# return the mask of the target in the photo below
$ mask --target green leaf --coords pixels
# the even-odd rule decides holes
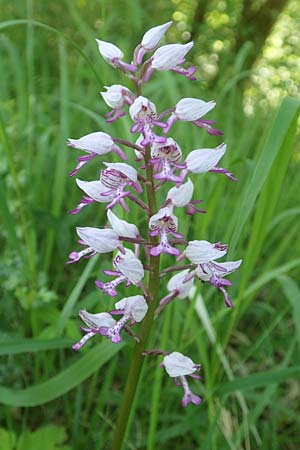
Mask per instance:
[[[239,208],[236,209],[236,213],[231,222],[236,224],[232,234],[230,249],[230,254],[234,254],[235,248],[240,238],[243,229],[255,207],[255,202],[271,172],[272,166],[279,154],[279,160],[284,159],[283,173],[285,171],[286,157],[285,152],[290,150],[289,148],[296,131],[297,120],[299,115],[300,101],[296,99],[287,97],[283,101],[278,111],[270,128],[253,173],[251,179],[247,185]],[[276,179],[270,177],[269,181],[276,187],[276,194],[277,196],[281,181],[281,171],[280,173],[280,183],[277,183]],[[270,207],[271,211],[274,207],[274,200],[272,199]]]
[[[115,345],[108,341],[105,341],[95,347],[63,371],[47,381],[21,390],[18,390],[0,386],[0,402],[7,405],[15,407],[29,407],[43,404],[60,397],[80,384],[95,372],[121,350],[125,343]]]
[[[270,384],[279,383],[293,377],[300,377],[300,366],[296,366],[294,367],[273,370],[262,372],[245,377],[237,378],[234,380],[225,384],[218,389],[218,393],[222,395],[228,394],[237,391],[243,391],[249,389],[253,389],[270,385]]]
[[[293,310],[294,323],[297,335],[299,350],[300,348],[300,291],[299,287],[294,280],[287,276],[281,275],[278,279],[279,283],[280,283],[284,293],[291,305]]]
[[[2,428],[0,428],[0,450],[12,450],[14,449],[15,441],[16,441],[14,433],[10,432],[9,431]]]
[[[66,348],[70,348],[72,344],[72,340],[68,339],[52,339],[47,340],[27,339],[21,339],[23,340],[11,341],[7,341],[1,342],[0,351],[0,355],[8,355],[24,353],[29,352],[35,352],[49,350]]]
[[[41,427],[33,432],[27,431],[23,432],[18,441],[17,450],[70,450],[70,446],[61,445],[66,441],[67,437],[65,430],[63,427],[49,425]]]

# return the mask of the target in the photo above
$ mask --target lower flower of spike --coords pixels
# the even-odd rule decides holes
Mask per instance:
[[[124,252],[118,252],[112,263],[117,271],[109,271],[105,270],[104,273],[110,275],[117,276],[115,279],[109,282],[105,283],[99,280],[96,280],[96,286],[109,295],[113,297],[117,295],[116,287],[120,284],[126,282],[126,287],[132,284],[137,285],[143,279],[144,275],[144,269],[142,263],[132,251],[128,249],[124,249]]]
[[[208,281],[211,285],[216,287],[222,292],[226,306],[229,308],[233,307],[232,303],[227,293],[225,288],[232,285],[231,281],[224,279],[224,277],[230,274],[235,271],[241,266],[242,260],[237,261],[223,262],[217,262],[219,263],[212,262],[201,264],[195,269],[194,273],[200,280],[204,282]]]
[[[112,311],[111,310],[111,314],[122,315],[124,316],[111,327],[103,326],[99,328],[99,333],[104,336],[110,339],[113,343],[117,343],[121,341],[121,336],[120,332],[129,321],[129,326],[131,326],[138,322],[141,322],[145,316],[147,312],[148,308],[147,302],[143,296],[138,295],[136,296],[124,298],[115,304],[116,310]]]
[[[149,252],[152,256],[157,256],[161,253],[168,253],[177,256],[180,254],[180,251],[174,247],[170,245],[167,234],[171,234],[175,237],[180,238],[184,235],[177,233],[178,223],[178,219],[172,212],[170,208],[166,207],[160,209],[157,214],[153,215],[149,220],[150,236],[160,236],[160,241],[159,245],[151,248]]]
[[[95,255],[98,253],[107,253],[112,251],[119,247],[122,248],[119,238],[118,234],[114,231],[109,229],[101,229],[90,227],[77,227],[76,229],[77,233],[80,238],[79,243],[88,247],[79,252],[70,252],[68,264],[73,263],[79,261],[83,257],[90,257]]]
[[[190,403],[197,405],[199,405],[202,401],[200,397],[192,393],[190,389],[187,381],[186,376],[190,376],[193,378],[199,379],[200,377],[194,373],[199,371],[201,367],[200,365],[196,364],[188,357],[178,352],[174,352],[164,357],[163,361],[160,366],[164,367],[169,376],[174,379],[175,384],[178,386],[182,386],[184,390],[184,395],[182,401],[182,406],[185,407]]]
[[[97,334],[99,334],[99,329],[104,326],[105,327],[113,327],[116,323],[115,319],[108,313],[104,313],[92,314],[82,309],[79,313],[80,318],[91,328],[82,328],[82,330],[86,332],[85,336],[78,342],[71,347],[75,350],[78,350],[91,338]]]

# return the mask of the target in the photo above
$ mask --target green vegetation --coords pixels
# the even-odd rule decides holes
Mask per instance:
[[[169,109],[184,95],[218,101],[213,116],[224,133],[228,149],[225,165],[240,179],[236,185],[217,175],[199,177],[195,197],[204,199],[203,207],[209,212],[190,221],[182,215],[179,219],[182,230],[189,227],[189,237],[229,243],[232,259],[244,259],[242,269],[233,276],[234,287],[229,289],[235,308],[231,311],[225,309],[222,298],[206,285],[198,285],[190,302],[175,300],[159,319],[151,337],[151,346],[186,353],[203,366],[203,378],[198,390],[204,400],[200,407],[181,410],[180,396],[172,382],[158,366],[158,360],[147,356],[124,449],[170,450],[175,449],[228,450],[252,449],[296,450],[300,448],[299,421],[300,288],[299,193],[300,189],[298,120],[300,109],[299,91],[300,37],[299,25],[300,6],[298,1],[162,1],[104,0],[0,1],[0,155],[1,322],[0,329],[0,450],[54,450],[109,449],[128,370],[133,344],[129,339],[117,347],[102,338],[89,344],[77,355],[70,348],[80,337],[78,310],[83,307],[96,312],[114,305],[94,288],[94,281],[110,259],[106,255],[70,266],[65,265],[69,252],[76,246],[75,225],[101,226],[104,222],[104,209],[93,203],[76,216],[67,214],[77,203],[81,194],[67,174],[74,166],[76,151],[66,146],[66,137],[78,137],[100,129],[116,137],[129,139],[129,118],[125,117],[109,127],[103,119],[107,109],[98,93],[105,84],[121,83],[130,87],[129,81],[106,64],[99,55],[95,37],[117,43],[127,57],[146,29],[174,18],[175,24],[166,38],[171,42],[195,39],[196,43],[191,55],[198,68],[198,81],[193,83],[172,73],[155,74],[145,94]],[[220,144],[220,137],[207,137],[204,131],[178,122],[171,135],[180,142],[184,155],[193,149]],[[95,175],[92,162],[83,172],[83,178],[89,180]],[[130,219],[141,227],[138,211],[132,208]],[[262,25],[255,14],[265,16],[268,10],[271,16]],[[164,258],[166,268],[172,259]]]

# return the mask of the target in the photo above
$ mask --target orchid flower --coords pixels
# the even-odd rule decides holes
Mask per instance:
[[[185,407],[190,403],[197,405],[199,405],[202,401],[200,397],[192,393],[192,391],[190,390],[186,376],[190,376],[193,378],[199,379],[200,377],[194,374],[202,368],[199,364],[195,364],[190,358],[178,352],[173,352],[164,357],[161,367],[164,367],[167,373],[174,381],[177,386],[182,386],[184,390],[184,395],[182,401],[182,406]]]

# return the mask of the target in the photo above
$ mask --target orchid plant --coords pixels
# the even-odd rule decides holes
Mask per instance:
[[[70,175],[75,176],[84,165],[100,156],[108,157],[112,152],[123,162],[109,162],[103,161],[99,179],[91,181],[76,179],[77,184],[84,194],[78,205],[70,212],[75,215],[92,202],[106,204],[107,221],[102,228],[78,227],[76,231],[83,249],[74,251],[70,254],[68,264],[99,254],[116,252],[113,258],[113,269],[104,270],[105,275],[113,277],[111,281],[96,280],[95,284],[106,296],[117,297],[119,284],[134,285],[140,294],[123,298],[115,303],[115,309],[107,312],[93,313],[81,309],[79,315],[85,325],[81,330],[85,333],[80,341],[73,345],[73,350],[79,350],[90,338],[103,336],[118,345],[126,332],[136,342],[112,448],[117,449],[121,448],[145,354],[163,357],[160,365],[178,386],[182,386],[184,392],[182,407],[190,404],[199,405],[202,399],[191,391],[186,377],[201,378],[194,373],[200,370],[200,365],[195,363],[188,357],[172,349],[167,350],[147,349],[147,341],[155,319],[169,303],[176,299],[186,300],[196,279],[215,286],[224,296],[226,306],[232,308],[232,303],[226,290],[232,283],[225,277],[240,267],[241,261],[223,262],[217,261],[226,255],[228,246],[219,242],[213,243],[203,240],[186,241],[184,235],[180,233],[176,210],[183,207],[187,215],[206,212],[197,207],[202,200],[193,199],[193,175],[211,172],[223,174],[231,180],[236,181],[233,175],[219,164],[227,149],[224,143],[215,148],[194,149],[184,157],[179,144],[168,134],[177,121],[191,122],[211,135],[222,135],[221,131],[214,128],[215,121],[202,118],[217,105],[213,100],[208,102],[194,98],[184,98],[168,110],[158,113],[154,103],[142,95],[143,86],[148,83],[155,71],[171,71],[195,81],[195,67],[184,68],[186,54],[192,49],[194,42],[157,46],[172,22],[168,22],[147,31],[134,51],[132,63],[125,63],[122,51],[112,43],[97,40],[100,53],[107,63],[123,72],[133,83],[135,87],[132,91],[121,85],[106,86],[101,95],[110,110],[106,115],[107,123],[114,122],[126,114],[127,107],[132,122],[131,133],[140,135],[133,141],[112,138],[109,134],[97,131],[77,139],[68,139],[68,145],[84,152],[77,160],[77,165]],[[136,225],[119,218],[114,207],[119,204],[127,213],[133,204],[146,216],[149,230],[139,230]],[[179,261],[187,260],[185,264],[177,264],[160,270],[160,259],[167,254]],[[160,284],[169,274],[173,275],[167,282],[167,296],[160,298]],[[128,157],[123,148],[135,153],[135,167],[128,163]],[[157,192],[168,187],[163,204],[158,204]],[[136,323],[140,323],[138,332],[133,331]],[[154,52],[148,59],[143,60],[149,52]]]

